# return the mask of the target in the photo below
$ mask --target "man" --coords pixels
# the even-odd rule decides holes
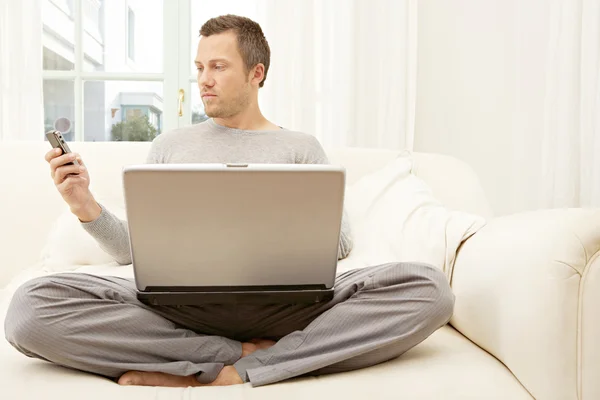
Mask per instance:
[[[228,385],[249,382],[255,387],[306,374],[324,374],[366,367],[397,357],[426,338],[450,319],[455,298],[443,273],[434,267],[416,263],[391,263],[347,272],[336,277],[334,298],[328,302],[300,305],[216,305],[173,307],[144,305],[137,300],[134,281],[113,277],[98,277],[85,274],[69,273],[39,278],[27,282],[16,291],[5,321],[6,339],[22,353],[69,367],[117,379],[119,384],[164,386]],[[154,140],[148,159],[152,163],[248,162],[253,163],[327,163],[327,158],[318,141],[309,135],[282,129],[265,118],[258,107],[258,89],[264,85],[269,67],[270,51],[260,26],[247,18],[228,15],[209,20],[201,29],[197,55],[198,84],[209,120],[201,124],[165,133]],[[83,226],[119,264],[131,263],[127,226],[94,200],[89,190],[89,176],[79,155],[63,155],[51,150],[46,156],[57,188]],[[343,223],[339,257],[347,257],[352,245],[347,224]],[[76,157],[83,166],[67,166]]]

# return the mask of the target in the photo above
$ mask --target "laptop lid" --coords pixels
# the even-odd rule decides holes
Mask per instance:
[[[134,271],[138,289],[144,291],[154,288],[221,287],[246,287],[321,285],[331,289],[335,279],[344,198],[345,174],[343,167],[328,165],[298,164],[145,164],[125,167],[123,173],[125,198]]]

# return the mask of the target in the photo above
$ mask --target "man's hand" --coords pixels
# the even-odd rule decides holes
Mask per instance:
[[[76,215],[82,222],[89,222],[95,220],[101,214],[101,208],[95,200],[89,189],[90,178],[88,172],[79,155],[75,153],[63,154],[61,149],[53,149],[45,154],[45,160],[49,163],[50,167],[51,176],[59,192],[70,208],[72,213]],[[76,159],[80,165],[65,165],[72,162]]]

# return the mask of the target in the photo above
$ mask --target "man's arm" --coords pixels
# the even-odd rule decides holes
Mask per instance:
[[[323,148],[319,141],[315,137],[310,136],[307,147],[299,155],[297,162],[307,164],[329,164],[329,161]],[[348,257],[353,247],[353,243],[351,230],[348,215],[344,206],[343,216],[342,218],[340,239],[338,251],[338,259],[340,260]]]
[[[91,222],[81,222],[82,227],[96,240],[100,247],[118,263],[122,265],[131,264],[131,257],[127,222],[118,218],[99,203],[101,210],[100,216]]]
[[[353,247],[353,243],[350,226],[346,210],[344,209],[341,227],[341,233],[338,254],[338,260],[344,259],[344,258],[348,257]]]
[[[90,222],[82,222],[82,227],[96,240],[100,247],[114,259],[119,264],[124,265],[132,263],[128,227],[127,221],[121,220],[99,203],[101,209],[101,213],[97,218]],[[157,163],[161,161],[155,140],[151,145],[151,149],[147,157],[147,163]]]

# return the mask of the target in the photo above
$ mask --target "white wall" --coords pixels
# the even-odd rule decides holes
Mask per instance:
[[[543,126],[545,63],[550,5],[547,0],[452,0],[429,0],[419,2],[418,39],[418,66],[415,132],[415,150],[442,153],[456,156],[472,165],[480,177],[495,213],[499,215],[537,208],[541,173],[541,141]]]

